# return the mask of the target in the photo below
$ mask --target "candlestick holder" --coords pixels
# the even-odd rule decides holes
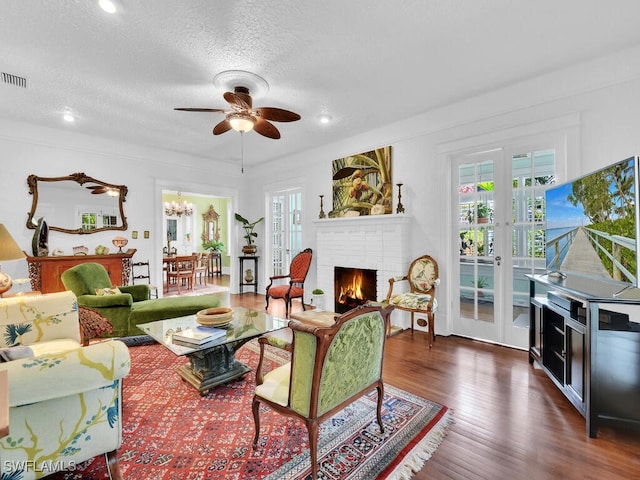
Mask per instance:
[[[325,213],[323,209],[323,199],[324,195],[319,195],[320,199],[320,206],[319,219],[322,219],[326,217]]]
[[[405,211],[405,209],[401,202],[401,188],[403,185],[403,183],[399,183],[397,184],[396,184],[398,188],[398,203],[396,211],[396,213],[404,213]]]

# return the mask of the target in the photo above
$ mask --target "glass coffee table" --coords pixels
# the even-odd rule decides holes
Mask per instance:
[[[223,327],[227,332],[226,336],[200,347],[189,347],[172,343],[172,336],[175,331],[197,326],[196,316],[192,315],[157,321],[138,325],[140,329],[178,356],[185,356],[189,358],[189,364],[178,367],[177,372],[182,378],[197,389],[201,395],[206,395],[211,388],[244,376],[251,368],[235,358],[235,352],[243,345],[252,339],[267,333],[286,327],[289,320],[241,307],[234,307],[232,319],[228,326]]]

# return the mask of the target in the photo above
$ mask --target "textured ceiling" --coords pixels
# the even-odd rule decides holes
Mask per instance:
[[[113,16],[103,12],[94,0],[3,0],[0,21],[0,70],[29,78],[28,89],[0,84],[0,117],[157,147],[223,161],[240,162],[240,135],[233,131],[214,137],[211,129],[224,117],[220,114],[176,112],[173,107],[228,108],[212,81],[216,74],[226,70],[246,70],[262,76],[271,87],[263,98],[254,98],[254,107],[271,106],[296,111],[303,119],[293,123],[276,123],[283,137],[275,141],[251,132],[244,136],[245,165],[265,161],[345,138],[460,100],[534,76],[640,44],[640,2],[634,0],[412,0],[396,1],[344,0],[305,1],[119,0],[124,9]],[[78,115],[75,124],[65,124],[60,117],[66,108]],[[322,126],[317,118],[322,113],[331,114],[334,122]]]

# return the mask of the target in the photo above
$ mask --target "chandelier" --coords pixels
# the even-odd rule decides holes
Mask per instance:
[[[177,192],[178,197],[178,201],[165,202],[164,206],[166,216],[176,216],[181,217],[182,215],[189,216],[193,213],[193,205],[185,201],[181,201],[181,192]]]

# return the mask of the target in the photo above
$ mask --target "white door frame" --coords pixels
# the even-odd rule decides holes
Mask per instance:
[[[448,177],[452,190],[457,189],[457,184],[453,188],[454,180],[458,176],[453,173],[455,158],[474,152],[482,152],[501,148],[510,153],[514,148],[520,150],[529,144],[548,145],[556,148],[556,175],[559,183],[567,178],[567,172],[571,170],[570,177],[579,174],[579,129],[580,119],[578,114],[570,114],[565,116],[488,133],[484,135],[456,140],[438,145],[437,151],[441,159],[450,165]],[[447,334],[456,334],[456,319],[459,313],[459,296],[458,292],[459,278],[457,271],[459,262],[458,235],[458,223],[453,218],[457,208],[457,191],[453,191],[449,202],[448,229],[447,227],[448,247],[447,257],[451,266],[446,284],[449,312],[446,328]],[[512,340],[509,335],[505,336],[502,325],[496,340],[477,339],[522,348],[524,347],[510,344]],[[512,306],[505,303],[497,307],[502,318],[508,318],[505,312],[511,312]],[[490,333],[496,332],[491,326],[487,328]],[[505,289],[499,282],[496,286]]]

